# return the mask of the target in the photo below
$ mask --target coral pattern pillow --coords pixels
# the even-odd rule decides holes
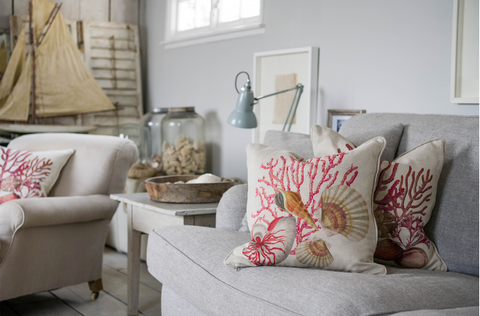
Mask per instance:
[[[0,204],[17,199],[22,199],[38,197],[46,197],[55,183],[61,170],[69,158],[74,153],[73,149],[53,151],[37,152],[29,152],[29,151],[0,147]]]
[[[434,243],[428,239],[423,229],[430,219],[435,204],[438,182],[443,166],[445,151],[445,141],[441,139],[435,139],[422,144],[403,154],[391,162],[383,161],[381,163],[378,185],[374,193],[374,214],[378,228],[379,239],[375,254],[376,262],[409,268],[421,268],[429,270],[447,271],[447,266],[439,255]],[[315,156],[321,156],[328,152],[350,150],[352,143],[337,133],[324,127],[315,126],[312,130],[312,142],[318,145],[314,147]]]
[[[293,153],[259,144],[251,144],[247,146],[248,188],[247,219],[251,234],[251,241],[234,249],[223,262],[230,267],[239,267],[265,265],[276,265],[318,268],[375,274],[386,274],[386,267],[372,262],[377,240],[377,231],[372,210],[372,194],[376,184],[379,160],[385,145],[385,139],[378,137],[351,151],[305,160]]]

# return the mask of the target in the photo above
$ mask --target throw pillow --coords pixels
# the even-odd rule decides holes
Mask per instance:
[[[0,204],[17,199],[23,199],[37,197],[46,197],[55,183],[61,170],[64,166],[69,158],[74,153],[74,149],[52,151],[36,152],[0,147]]]
[[[375,187],[380,157],[385,145],[385,140],[379,136],[351,151],[306,160],[291,152],[259,144],[248,144],[247,149],[248,187],[247,218],[251,234],[251,241],[234,249],[223,262],[228,266],[235,267],[266,265],[275,265],[318,268],[375,274],[386,274],[386,267],[372,262],[377,240],[377,231],[372,210],[372,194]]]
[[[386,139],[386,146],[381,158],[383,160],[392,161],[395,157],[396,152],[402,135],[404,126],[400,123],[387,127],[382,127],[378,128],[369,126],[368,129],[361,131],[351,129],[348,124],[343,124],[342,127],[338,133],[329,128],[318,125],[312,127],[311,134],[311,138],[314,150],[315,157],[323,155],[334,148],[337,150],[351,150],[364,142],[373,138],[380,136]]]
[[[445,141],[441,139],[434,139],[416,147],[398,157],[391,162],[382,161],[380,169],[378,184],[374,192],[374,215],[377,223],[379,238],[375,254],[376,262],[409,268],[420,268],[430,270],[447,271],[447,266],[439,255],[434,243],[427,237],[423,229],[430,219],[435,204],[438,180],[442,171],[445,151]],[[312,129],[312,140],[317,157],[336,150],[348,152],[353,143],[337,133],[326,128],[317,126]]]

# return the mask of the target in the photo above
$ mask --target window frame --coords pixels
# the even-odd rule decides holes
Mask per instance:
[[[210,21],[210,25],[180,32],[176,31],[177,15],[177,4],[178,0],[167,0],[165,35],[165,40],[160,43],[167,49],[187,46],[247,36],[265,33],[265,26],[263,22],[263,14],[264,0],[260,0],[260,14],[254,17],[244,18],[234,21],[218,23],[218,8],[215,7],[219,0],[212,0],[212,4]]]

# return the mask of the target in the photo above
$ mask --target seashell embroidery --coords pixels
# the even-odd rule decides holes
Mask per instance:
[[[428,262],[428,257],[426,253],[423,249],[416,247],[414,247],[404,251],[400,258],[399,258],[394,262],[397,264],[403,267],[408,268],[420,269],[426,266]]]
[[[277,218],[270,223],[268,227],[262,223],[257,223],[252,227],[251,236],[251,242],[243,249],[242,253],[247,257],[249,261],[256,265],[275,265],[285,260],[288,256],[293,246],[295,240],[296,226],[296,220],[292,217],[284,217],[280,218]]]
[[[360,241],[366,236],[369,226],[369,217],[367,205],[364,199],[356,190],[344,185],[340,185],[331,188],[324,191],[321,196],[321,201],[322,209],[320,222],[329,237],[338,234],[340,234],[352,241]]]
[[[301,198],[301,195],[295,192],[291,191],[285,191],[277,188],[278,192],[275,196],[275,203],[277,207],[289,213],[298,217],[308,223],[312,227],[317,230],[319,230],[313,219],[310,215],[308,211],[306,210]]]
[[[378,241],[376,249],[374,255],[374,257],[379,259],[384,260],[394,261],[398,259],[403,255],[404,251],[399,245],[390,239],[384,239],[380,241]]]
[[[328,249],[332,246],[320,238],[316,237],[316,239],[300,243],[296,250],[296,257],[298,261],[309,266],[319,268],[324,268],[329,266],[334,260],[332,255]]]

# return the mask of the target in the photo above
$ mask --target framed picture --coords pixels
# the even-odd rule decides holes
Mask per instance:
[[[478,0],[454,0],[453,17],[452,42],[451,79],[451,103],[468,104],[479,104],[479,14],[479,4]]]
[[[328,127],[337,132],[339,131],[343,123],[350,118],[355,115],[359,114],[366,113],[366,110],[337,110],[329,109],[328,112],[328,116],[327,127]]]
[[[319,58],[319,47],[304,47],[300,48],[254,53],[254,69],[253,88],[255,97],[263,96],[294,87],[300,83],[304,86],[303,93],[300,98],[296,114],[290,132],[310,134],[310,128],[317,123],[317,85]],[[254,107],[258,125],[253,132],[253,142],[262,143],[267,130],[282,130],[295,94],[295,90],[262,99]]]

